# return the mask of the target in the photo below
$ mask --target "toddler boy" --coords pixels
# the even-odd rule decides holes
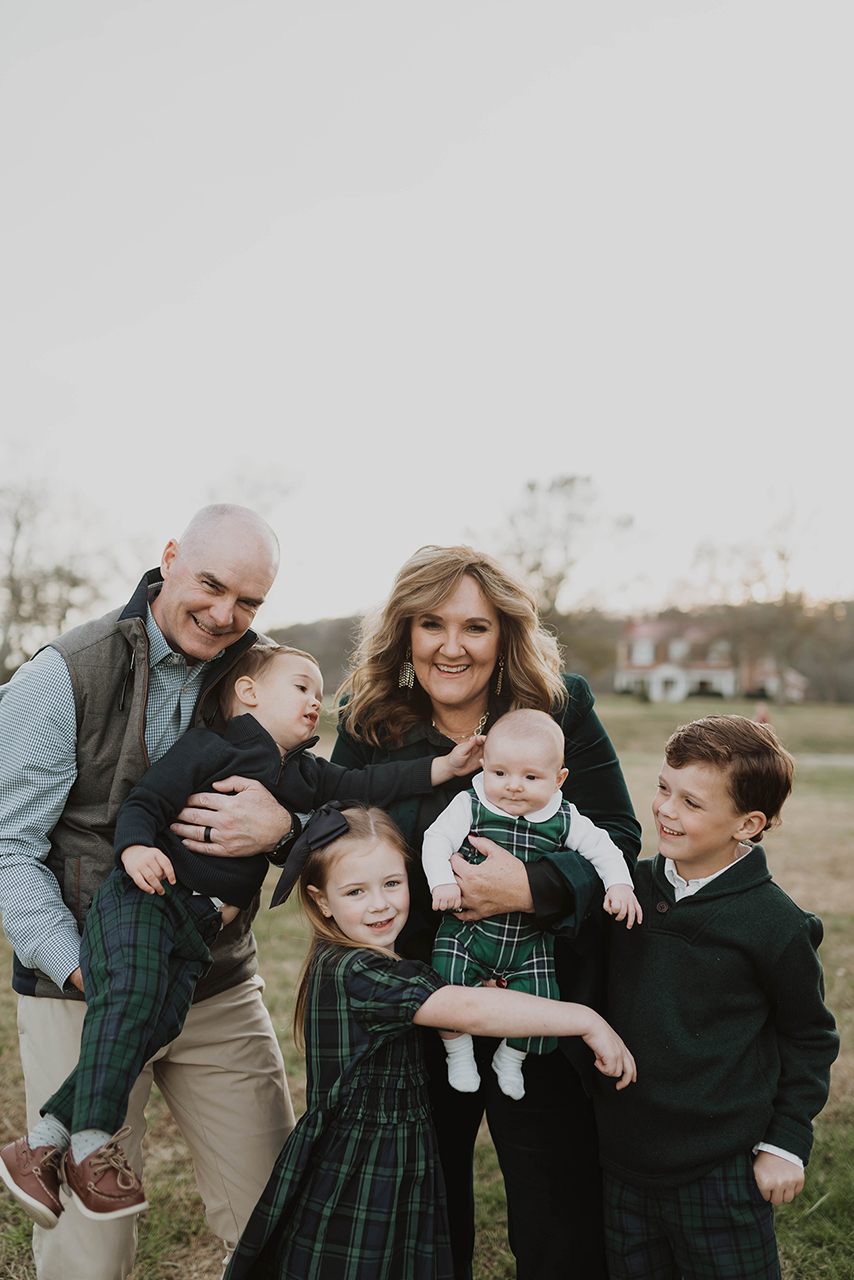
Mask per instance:
[[[628,925],[642,919],[626,862],[606,831],[596,827],[562,796],[561,788],[569,773],[564,766],[564,741],[561,729],[550,715],[529,708],[504,714],[490,730],[483,745],[482,772],[475,776],[471,790],[458,794],[424,835],[421,858],[433,896],[434,911],[459,911],[462,896],[448,865],[451,856],[460,850],[470,863],[482,862],[484,856],[467,843],[468,834],[492,839],[526,863],[562,848],[572,849],[591,862],[606,886],[605,909]],[[501,985],[555,999],[559,998],[554,968],[554,941],[526,913],[516,912],[467,923],[446,915],[439,928],[433,950],[432,966],[451,983],[475,987],[485,980],[498,980]],[[527,1053],[547,1053],[557,1046],[553,1038],[502,1040],[492,1062],[502,1092],[516,1100],[524,1096],[523,1064]],[[447,1052],[449,1084],[461,1092],[475,1092],[480,1083],[471,1035],[441,1031]]]
[[[481,740],[474,738],[440,759],[385,763],[350,771],[311,754],[323,693],[321,672],[311,655],[281,646],[255,644],[235,664],[220,702],[226,724],[222,735],[205,728],[191,728],[139,781],[120,810],[115,836],[117,870],[100,886],[88,913],[80,949],[87,1007],[78,1066],[41,1110],[42,1119],[33,1131],[0,1151],[0,1176],[21,1206],[42,1228],[55,1228],[62,1210],[58,1183],[62,1176],[81,1214],[100,1221],[135,1215],[148,1207],[139,1178],[128,1163],[120,1142],[131,1089],[145,1062],[180,1033],[198,981],[212,962],[208,948],[219,930],[253,902],[270,864],[266,855],[230,858],[192,853],[168,827],[189,796],[233,775],[260,781],[287,809],[304,813],[332,799],[386,805],[472,771]]]
[[[790,1201],[801,1191],[812,1142],[812,1121],[827,1099],[830,1067],[839,1049],[834,1021],[823,1000],[823,978],[817,950],[823,934],[820,920],[799,908],[772,880],[759,837],[775,824],[792,785],[793,762],[770,728],[739,716],[710,716],[678,729],[668,741],[653,808],[660,854],[637,864],[635,883],[646,921],[641,931],[611,931],[608,1017],[635,1053],[639,1079],[631,1092],[597,1087],[596,1108],[605,1178],[606,1241],[611,1280],[747,1280],[780,1278],[772,1206]]]

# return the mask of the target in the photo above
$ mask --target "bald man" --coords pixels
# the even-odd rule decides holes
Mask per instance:
[[[273,531],[254,511],[218,504],[198,511],[179,540],[169,540],[159,567],[145,575],[127,605],[54,640],[0,689],[0,906],[5,930],[15,950],[13,985],[19,997],[18,1023],[30,1129],[38,1122],[38,1105],[57,1088],[76,1062],[85,1007],[79,963],[80,934],[93,894],[113,868],[113,833],[117,812],[133,784],[191,726],[217,720],[217,686],[241,653],[257,639],[250,627],[276,576],[280,551]],[[154,1080],[187,1139],[210,1225],[230,1253],[265,1183],[294,1120],[281,1055],[263,1000],[251,926],[257,903],[222,930],[212,949],[213,961],[180,1035],[149,1063],[132,1092],[127,1119],[133,1135],[121,1145],[139,1174],[145,1105]],[[33,1246],[38,1280],[124,1280],[134,1264],[136,1217],[91,1223],[66,1199],[55,1230],[34,1229]],[[189,809],[183,818],[207,817],[211,832],[192,822],[179,831],[202,849],[233,856],[273,851],[289,832],[291,818],[260,785],[229,778],[212,811]]]

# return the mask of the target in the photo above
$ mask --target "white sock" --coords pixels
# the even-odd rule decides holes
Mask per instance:
[[[42,1117],[39,1122],[29,1134],[27,1139],[31,1149],[43,1146],[55,1146],[61,1151],[66,1151],[70,1143],[71,1136],[69,1130],[54,1116],[48,1113]]]
[[[109,1140],[112,1134],[95,1129],[86,1129],[75,1133],[71,1137],[71,1144],[72,1154],[75,1164],[79,1165],[86,1157]]]
[[[527,1054],[508,1046],[506,1039],[500,1043],[492,1060],[492,1066],[496,1073],[501,1091],[506,1095],[518,1100],[524,1096],[525,1092],[522,1067]]]
[[[476,1092],[480,1085],[480,1079],[474,1055],[472,1037],[468,1033],[444,1042],[447,1057],[448,1077],[451,1087],[462,1092]]]

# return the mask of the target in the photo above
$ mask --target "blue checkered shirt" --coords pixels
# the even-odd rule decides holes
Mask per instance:
[[[0,880],[0,908],[5,932],[23,965],[48,974],[61,988],[78,965],[80,940],[76,922],[62,900],[55,877],[44,863],[50,848],[50,834],[62,812],[77,774],[75,701],[67,665],[57,650],[48,647],[18,670],[0,698]],[[219,657],[189,665],[183,656],[172,651],[149,610],[145,621],[149,644],[149,680],[144,737],[150,761],[158,760],[190,725],[204,673]]]

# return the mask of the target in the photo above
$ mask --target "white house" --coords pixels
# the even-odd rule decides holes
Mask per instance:
[[[779,675],[772,659],[745,661],[735,668],[729,643],[714,626],[700,619],[648,619],[628,624],[618,647],[615,691],[645,693],[652,702],[681,701],[690,695],[717,695],[728,698],[748,694],[775,699],[779,689]],[[785,694],[788,701],[801,701],[806,693],[807,679],[790,668],[785,674]]]

